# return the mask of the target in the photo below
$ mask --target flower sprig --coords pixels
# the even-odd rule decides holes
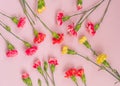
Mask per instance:
[[[63,22],[67,21],[71,18],[75,16],[81,15],[84,15],[94,9],[101,4],[103,4],[101,3],[105,0],[102,0],[102,1],[98,3],[94,6],[86,10],[79,13],[76,13],[72,15],[66,15],[62,12],[58,12],[57,15],[56,19],[58,24],[58,25],[62,25],[63,23]],[[82,16],[82,17],[83,17],[84,16]]]
[[[29,56],[35,54],[38,48],[36,48],[38,47],[33,45],[33,47],[29,42],[25,41],[16,35],[12,32],[10,27],[0,20],[0,24],[4,29],[10,33],[19,40],[23,42],[27,49],[26,48],[25,53]]]
[[[31,78],[30,78],[28,73],[27,72],[23,72],[22,75],[22,79],[24,83],[28,86],[33,86]]]
[[[16,16],[12,17],[5,14],[1,12],[0,13],[0,14],[12,20],[12,22],[14,22],[17,26],[19,28],[23,28],[23,26],[24,26],[26,22],[26,18],[24,17],[17,18]]]
[[[35,60],[35,61],[33,65],[33,68],[37,69],[37,71],[41,74],[45,81],[47,85],[48,86],[49,86],[49,83],[47,79],[41,66],[41,63],[39,59]]]
[[[107,55],[103,53],[99,54],[97,54],[97,52],[93,49],[91,45],[88,41],[86,37],[87,36],[82,36],[79,40],[80,43],[84,45],[86,46],[84,47],[86,47],[92,51],[93,55],[97,56],[96,57],[96,60],[97,64],[101,65],[107,68],[113,72],[118,78],[120,78],[120,74],[119,73],[116,69],[112,68],[110,64],[107,60]]]
[[[65,73],[65,77],[67,78],[71,78],[71,80],[77,85],[75,86],[79,86],[77,81],[77,77],[79,77],[83,80],[82,81],[84,84],[86,86],[86,79],[85,75],[84,70],[83,68],[78,69],[74,68],[72,68],[68,69]]]
[[[99,2],[98,3],[98,4],[91,8],[87,11],[84,12],[74,27],[72,31],[76,31],[76,34],[80,29],[82,24],[90,15],[91,14],[105,1],[103,0]],[[75,35],[73,34],[72,34],[71,29],[70,31],[68,27],[68,32],[72,35]],[[97,27],[96,31],[98,29]],[[97,23],[97,25],[98,25],[98,24]]]
[[[34,36],[35,36],[33,40],[33,41],[35,44],[39,44],[39,43],[43,42],[46,36],[47,35],[41,32],[39,32],[35,29],[34,24],[35,22],[32,18],[25,5],[25,3],[22,3],[20,0],[21,5],[23,9],[23,11],[27,18],[32,28]]]
[[[0,35],[5,41],[7,45],[7,49],[6,56],[9,57],[14,57],[18,55],[18,52],[15,48],[13,44],[11,44],[0,32]]]
[[[41,13],[46,9],[45,5],[45,1],[43,0],[38,0],[37,8],[37,12],[40,13]]]
[[[105,10],[101,18],[98,22],[98,23],[95,24],[92,22],[91,21],[87,22],[86,27],[86,29],[90,35],[94,36],[96,32],[100,26],[107,12],[111,2],[111,0],[109,0]]]
[[[104,70],[110,74],[115,78],[116,78],[116,80],[120,81],[120,77],[117,76],[112,72],[105,67],[106,66],[100,65],[96,62],[95,62],[92,60],[87,56],[82,55],[78,53],[74,50],[71,49],[67,46],[63,46],[61,51],[63,55],[64,54],[75,55],[79,56],[83,58],[87,61],[88,61],[99,67],[99,68]],[[104,58],[103,59],[104,61]]]
[[[47,77],[48,77],[53,85],[54,86],[55,86],[54,72],[55,72],[56,65],[58,65],[57,59],[53,58],[51,58],[47,61],[49,62],[44,61],[44,65],[43,68],[39,59],[35,60],[34,65],[33,63],[33,68],[37,69],[37,70],[43,77],[44,78],[47,85],[48,86],[49,86],[49,83]],[[50,75],[48,72],[48,66],[49,68],[50,66],[51,76]],[[49,63],[49,66],[48,65]]]
[[[22,4],[23,2],[25,6],[27,6],[32,13],[43,25],[52,35],[52,43],[55,44],[60,44],[64,39],[64,34],[62,33],[57,33],[51,30],[40,18],[37,14],[35,14],[29,5],[26,1],[27,0],[21,0],[22,2]]]
[[[77,10],[83,9],[82,8],[83,0],[77,0]]]

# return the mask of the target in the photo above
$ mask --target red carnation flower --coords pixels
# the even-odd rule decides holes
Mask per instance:
[[[62,12],[59,12],[57,15],[57,21],[58,25],[62,25],[63,21],[62,19],[64,15]]]
[[[63,34],[58,34],[58,38],[53,37],[52,40],[53,40],[53,44],[58,44],[56,43],[60,44],[64,39],[63,36],[65,35]]]
[[[19,27],[23,27],[25,23],[25,19],[27,19],[25,17],[21,17],[18,22],[17,25]]]
[[[96,32],[94,26],[95,25],[91,22],[87,22],[86,27],[87,31],[93,36],[94,36]]]
[[[75,28],[74,23],[73,23],[69,25],[68,26],[68,30],[67,30],[70,35],[77,36],[77,33],[74,28]]]
[[[41,63],[39,59],[38,59],[34,62],[33,67],[33,68],[37,68],[42,65],[41,64]]]
[[[6,52],[6,56],[9,57],[13,57],[17,55],[18,55],[18,51],[16,50],[9,50]]]
[[[58,65],[57,59],[55,58],[49,58],[48,63],[51,65],[56,65],[54,66]]]
[[[78,10],[82,9],[82,5],[80,4],[77,5],[77,10]]]
[[[44,41],[45,37],[46,37],[46,35],[42,33],[38,33],[38,34],[34,39],[34,43],[38,43],[38,44]]]
[[[25,50],[27,51],[25,51],[28,56],[35,54],[38,48],[36,47],[38,46],[33,46],[27,49]]]
[[[77,72],[77,76],[83,77],[82,76],[84,73],[84,69],[82,68],[80,69],[78,69]]]
[[[66,74],[65,77],[70,78],[68,77],[76,76],[77,72],[78,71],[74,68],[72,68],[68,70],[64,73]]]
[[[23,72],[25,73],[22,73],[22,79],[26,79],[29,78],[29,74],[27,72]]]

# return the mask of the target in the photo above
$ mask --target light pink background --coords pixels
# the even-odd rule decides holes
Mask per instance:
[[[0,86],[25,86],[21,79],[21,74],[22,70],[26,70],[30,75],[31,78],[33,82],[33,86],[38,86],[37,81],[38,77],[42,79],[43,85],[41,86],[46,86],[43,79],[36,70],[32,68],[32,66],[33,62],[36,57],[40,59],[41,61],[46,60],[49,56],[53,56],[57,58],[59,62],[59,64],[57,67],[55,74],[56,86],[75,86],[75,84],[69,79],[64,78],[64,73],[67,68],[72,67],[84,67],[87,80],[87,86],[120,86],[120,83],[114,85],[114,82],[117,80],[111,76],[111,75],[104,71],[98,71],[98,67],[97,67],[81,58],[82,57],[66,55],[62,55],[60,51],[62,45],[67,45],[84,55],[91,56],[92,58],[92,56],[91,52],[82,45],[78,44],[78,39],[80,35],[86,35],[93,48],[99,52],[103,52],[107,54],[109,58],[108,59],[108,60],[114,68],[116,68],[120,73],[120,27],[119,29],[120,23],[120,14],[119,10],[120,6],[120,0],[112,0],[109,10],[106,15],[104,20],[99,29],[94,37],[92,37],[85,31],[84,24],[79,32],[79,33],[78,37],[73,37],[68,35],[66,29],[67,29],[67,25],[79,19],[79,16],[73,18],[72,19],[61,26],[57,26],[55,19],[56,13],[59,11],[64,11],[65,13],[70,15],[78,12],[76,9],[76,0],[45,0],[46,2],[46,8],[47,8],[43,13],[39,15],[42,20],[53,30],[57,32],[64,32],[65,36],[65,39],[63,43],[59,45],[53,45],[51,39],[51,34],[38,22],[35,27],[40,31],[45,33],[47,36],[44,42],[42,42],[39,46],[38,44],[39,49],[35,55],[31,56],[26,56],[24,52],[24,48],[23,43],[10,34],[1,27],[0,28],[0,33],[2,33],[16,48],[19,52],[19,55],[13,58],[6,58],[5,51],[6,53],[6,45],[3,39],[0,36]],[[26,15],[24,15],[18,0],[0,0],[0,11],[12,16],[18,16],[18,17]],[[7,18],[0,15],[0,19],[5,22],[12,27],[12,31],[19,36],[25,40],[33,44],[32,40],[34,36],[33,35],[31,27],[28,22],[28,21],[23,29],[19,29],[8,19]],[[108,0],[106,0],[101,7],[96,10],[88,19],[94,22],[97,22],[101,16],[103,12]],[[83,0],[83,9],[86,9],[99,0]],[[35,8],[36,0],[27,0],[32,8],[35,10]],[[80,79],[78,79],[79,86],[83,86],[83,85]]]

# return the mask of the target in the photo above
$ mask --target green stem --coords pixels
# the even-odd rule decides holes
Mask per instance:
[[[80,56],[87,60],[88,61],[89,61],[100,68],[105,70],[106,71],[119,81],[120,81],[120,78],[119,78],[111,72],[108,70],[103,66],[101,66],[96,63],[90,59],[88,59],[90,58],[77,53],[76,55]]]
[[[11,17],[1,12],[0,13],[0,14],[7,17],[11,19]]]
[[[98,4],[89,9],[82,12],[71,15],[70,17],[76,16],[81,14],[85,14],[85,13],[90,11],[90,10],[94,9],[94,7],[98,5]],[[103,2],[104,0],[101,1]],[[100,1],[100,3],[101,3],[101,2]]]
[[[76,86],[79,86],[77,82],[75,82]]]
[[[29,13],[28,15],[25,13],[26,16],[31,26],[32,26],[33,32],[33,34],[35,29],[33,24],[29,18],[29,15],[28,17]]]
[[[28,12],[27,11],[25,3],[20,1],[20,3],[24,13],[26,16],[32,27],[34,29],[33,23],[34,25],[35,23],[34,21]],[[23,0],[23,1],[24,1],[25,0]]]
[[[103,16],[100,21],[100,24],[102,22],[108,10],[109,6],[111,2],[111,0],[109,0],[109,1],[105,10]]]
[[[109,65],[108,69],[109,68],[120,80],[120,78],[118,71],[117,74],[114,69]],[[97,56],[99,55],[95,52],[97,51],[94,51],[91,47],[90,49],[96,57]]]
[[[38,86],[43,86],[41,84],[41,80],[39,78],[38,80]]]
[[[79,24],[83,23],[85,19],[87,19],[89,15],[93,13],[97,8],[98,7],[101,5],[104,0],[102,0],[100,3],[95,6],[94,7],[91,12],[90,11],[80,23],[79,21]]]
[[[25,43],[27,42],[25,41],[19,37],[14,34],[13,32],[9,31],[8,32],[10,33],[18,39]],[[2,22],[4,25],[3,25],[0,23],[1,26],[6,30],[5,26],[8,26],[6,25]],[[1,21],[0,20],[0,22],[1,22]]]
[[[52,83],[54,83],[47,71],[45,71],[46,74]]]
[[[6,39],[0,32],[1,37],[4,39],[7,44],[9,44],[9,41],[7,40]]]
[[[90,49],[95,56],[98,56],[96,52],[96,51],[91,48]]]
[[[36,15],[32,10],[28,3],[25,1],[26,4],[34,16],[35,18],[36,16]]]
[[[54,73],[52,71],[52,76],[53,82],[53,86],[55,86],[55,84]]]
[[[48,80],[46,78],[44,74],[42,75],[45,80],[45,81],[47,85],[48,86],[49,86]]]
[[[38,18],[38,19],[43,25],[46,29],[52,33],[54,32],[41,20],[39,16],[37,16],[37,13],[36,15],[30,7],[29,4],[25,1],[26,4],[34,16]]]

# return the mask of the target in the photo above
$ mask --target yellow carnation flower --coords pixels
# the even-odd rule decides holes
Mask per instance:
[[[42,13],[46,8],[45,6],[41,7],[43,8],[37,9],[38,13]]]
[[[62,54],[67,54],[68,50],[68,46],[63,46],[62,49]]]
[[[87,40],[87,39],[84,35],[83,37],[79,39],[79,42],[82,44],[86,42]]]
[[[99,54],[101,55],[97,56],[97,64],[101,64],[106,60],[107,56],[106,54]]]

